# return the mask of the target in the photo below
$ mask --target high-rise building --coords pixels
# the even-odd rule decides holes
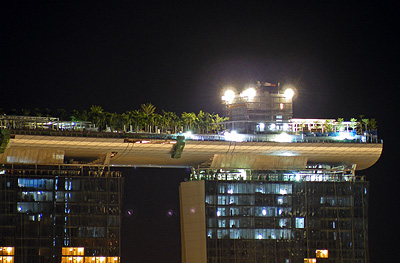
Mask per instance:
[[[13,164],[0,166],[0,247],[0,262],[4,263],[23,262],[35,263],[44,262],[90,262],[115,263],[120,262],[120,217],[122,180],[120,172],[107,170],[102,166],[41,165],[17,165]],[[9,249],[11,253],[4,253]]]
[[[368,183],[364,177],[355,177],[351,169],[343,166],[313,165],[308,164],[304,169],[279,169],[269,170],[200,168],[192,171],[191,180],[180,185],[181,200],[182,248],[183,262],[266,262],[302,263],[307,262],[368,262]]]
[[[355,170],[368,168],[374,163],[363,150],[354,150],[356,144],[372,142],[371,151],[378,140],[375,132],[358,127],[354,121],[349,121],[326,119],[292,119],[292,108],[293,88],[259,82],[256,86],[248,87],[239,94],[234,88],[227,88],[222,99],[230,119],[225,123],[230,131],[227,135],[235,142],[248,142],[248,145],[266,147],[259,151],[243,153],[237,152],[244,144],[233,144],[226,153],[215,154],[211,159],[192,170],[190,181],[181,183],[180,188],[181,216],[182,254],[183,263],[202,263],[255,262],[275,263],[356,262],[369,263],[368,246],[368,204],[369,192],[368,183],[363,176],[356,176]],[[361,158],[357,160],[349,156],[359,154]]]
[[[238,93],[232,89],[226,89],[223,100],[230,118],[225,124],[227,130],[218,134],[167,134],[90,132],[90,123],[79,125],[51,120],[20,117],[2,117],[0,123],[0,262],[91,262],[114,263],[120,261],[120,218],[122,179],[117,167],[192,167],[191,180],[180,185],[182,258],[182,263],[269,262],[293,263],[336,262],[368,263],[368,206],[369,192],[368,183],[363,176],[356,175],[356,170],[367,169],[379,159],[383,147],[372,127],[341,119],[292,119],[292,101],[294,88],[266,83],[259,83]]]

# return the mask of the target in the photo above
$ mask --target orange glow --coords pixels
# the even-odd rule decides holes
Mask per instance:
[[[319,258],[328,258],[328,250],[316,250],[316,257]]]

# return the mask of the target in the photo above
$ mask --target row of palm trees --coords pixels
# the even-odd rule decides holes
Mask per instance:
[[[45,117],[58,117],[61,121],[86,122],[91,122],[100,131],[106,130],[117,131],[147,132],[154,133],[158,132],[165,133],[175,133],[189,131],[196,133],[216,133],[223,130],[222,122],[229,119],[219,116],[218,114],[205,112],[201,110],[197,114],[193,112],[183,112],[180,116],[174,112],[161,110],[161,113],[156,112],[156,107],[150,103],[145,104],[141,104],[139,109],[127,111],[121,114],[114,112],[108,112],[98,105],[92,105],[89,110],[84,110],[80,111],[76,110],[69,112],[63,109],[57,109],[56,112],[52,112],[48,109],[42,110],[36,108],[33,110],[23,109],[19,112],[12,109],[11,115],[17,115]]]
[[[229,119],[228,118],[220,117],[218,114],[205,112],[200,110],[198,114],[191,112],[183,112],[180,116],[173,112],[162,110],[160,114],[156,112],[156,107],[150,103],[142,104],[139,109],[128,111],[121,114],[115,113],[105,112],[101,106],[96,105],[92,105],[88,113],[73,111],[72,120],[90,121],[102,130],[108,128],[111,130],[126,131],[133,131],[137,132],[142,131],[152,133],[156,132],[167,133],[174,133],[188,131],[192,131],[196,133],[215,133],[223,129],[222,121],[223,122]]]

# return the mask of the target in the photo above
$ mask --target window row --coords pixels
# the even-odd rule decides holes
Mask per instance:
[[[206,215],[214,217],[215,216],[219,217],[238,216],[245,216],[276,217],[282,217],[287,215],[292,212],[292,207],[266,207],[256,206],[254,207],[206,207]]]
[[[119,179],[90,179],[72,179],[68,178],[50,179],[38,179],[22,178],[18,178],[18,187],[23,188],[41,190],[57,190],[78,191],[82,190],[97,191],[103,191],[103,192],[108,190],[112,192],[118,192],[120,187],[119,183]],[[109,187],[106,186],[109,185]]]
[[[207,237],[213,239],[261,239],[259,240],[266,239],[292,239],[294,235],[292,230],[288,229],[207,229]]]
[[[212,205],[218,204],[216,205],[248,205],[261,204],[282,205],[286,204],[290,205],[292,202],[291,196],[271,195],[266,196],[250,195],[231,195],[221,195],[217,196],[213,195],[207,195],[205,198],[205,203]]]
[[[293,188],[292,184],[288,184],[286,183],[282,184],[276,183],[263,183],[265,184],[259,183],[255,184],[249,183],[223,183],[219,182],[217,186],[217,193],[232,194],[260,193],[265,194],[278,194],[283,195],[288,194],[292,194],[292,188]],[[217,194],[212,191],[207,191],[211,194]]]

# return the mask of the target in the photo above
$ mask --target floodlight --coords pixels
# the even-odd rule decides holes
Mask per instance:
[[[233,90],[229,89],[227,89],[222,97],[222,100],[228,102],[228,103],[232,103],[235,97],[235,92]]]
[[[247,88],[247,89],[243,91],[240,95],[242,97],[246,97],[251,100],[252,99],[256,96],[256,90],[253,88]]]
[[[294,95],[294,90],[292,88],[288,88],[284,91],[284,95],[286,99],[292,99]]]

